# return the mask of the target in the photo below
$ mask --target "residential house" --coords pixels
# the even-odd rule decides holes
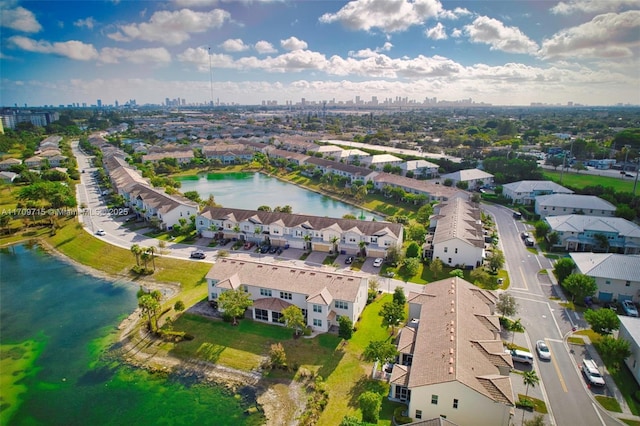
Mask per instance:
[[[339,219],[316,216],[215,207],[207,207],[196,217],[196,229],[203,237],[210,238],[218,237],[233,238],[259,243],[264,242],[277,246],[328,252],[335,250],[351,254],[365,252],[369,257],[385,257],[387,250],[391,247],[401,248],[403,241],[403,228],[401,224],[378,221],[365,221],[350,219]]]
[[[416,196],[418,202],[420,202],[419,197],[424,196],[423,202],[446,201],[455,198],[469,199],[469,193],[454,187],[449,187],[442,185],[437,182],[431,181],[418,180],[388,173],[380,172],[373,176],[374,187],[378,190],[383,192],[389,188],[400,188],[407,193]]]
[[[206,145],[202,148],[203,154],[208,160],[218,160],[223,164],[235,164],[249,162],[253,160],[255,151],[246,145],[239,143],[227,144],[226,142],[213,145]]]
[[[362,164],[364,159],[370,156],[370,154],[361,150],[357,149],[346,149],[341,152],[338,160],[344,162],[348,164],[358,165]]]
[[[33,156],[24,160],[24,164],[30,169],[35,168],[40,168],[44,163],[45,165],[45,160],[43,157],[37,156]]]
[[[304,159],[304,165],[311,165],[315,167],[315,170],[319,170],[324,174],[330,173],[347,178],[348,182],[353,182],[359,180],[366,182],[373,179],[376,174],[376,172],[364,167],[355,166],[312,156]],[[313,174],[313,171],[308,173]]]
[[[589,195],[567,194],[552,194],[535,197],[535,212],[542,218],[549,216],[565,215],[572,214],[583,214],[591,216],[606,216],[611,217],[615,216],[616,206],[598,197]]]
[[[599,301],[604,302],[631,300],[634,302],[640,302],[640,256],[636,255],[626,255],[614,253],[601,253],[583,252],[579,253],[569,253],[575,264],[575,272],[593,277],[598,287],[598,291],[596,295]]]
[[[441,181],[451,180],[453,186],[457,186],[462,181],[468,185],[466,189],[471,190],[478,189],[482,186],[489,185],[493,185],[494,181],[494,176],[491,174],[479,169],[467,169],[461,170],[449,174],[441,175]]]
[[[268,156],[270,160],[279,159],[284,159],[288,163],[292,163],[298,166],[304,164],[307,159],[310,158],[308,155],[292,151],[283,150],[274,148],[268,151]]]
[[[627,254],[640,254],[640,226],[623,218],[590,216],[572,214],[574,215],[551,216],[544,219],[549,226],[551,232],[557,232],[560,241],[554,246],[570,252],[599,251],[606,251]],[[605,238],[607,243],[603,245]]]
[[[401,330],[397,343],[399,354],[397,363],[393,367],[390,380],[390,399],[408,404],[408,415],[416,421],[442,417],[456,424],[486,426],[509,425],[513,412],[515,400],[509,373],[513,365],[510,354],[505,353],[501,339],[499,317],[494,313],[497,297],[493,292],[480,289],[457,276],[431,283],[419,293],[411,292],[408,296],[410,323]]]
[[[620,322],[620,327],[618,333],[618,337],[629,342],[630,346],[631,355],[625,359],[625,362],[636,382],[640,385],[640,318],[627,316],[619,316]]]
[[[450,201],[439,204],[435,207],[434,214],[431,218],[430,229],[436,230],[427,236],[424,253],[425,257],[432,259],[439,258],[445,265],[454,266],[477,267],[481,265],[485,256],[484,243],[484,237],[480,210],[477,204],[460,198],[455,198]]]
[[[401,166],[405,161],[397,157],[390,154],[379,154],[363,158],[361,161],[362,165],[378,171],[382,171],[386,165],[393,166]]]
[[[161,160],[167,158],[173,158],[177,160],[177,164],[186,164],[190,162],[194,159],[194,154],[192,150],[186,151],[171,151],[153,152],[142,156],[142,162],[150,162],[156,164]]]
[[[55,155],[47,158],[50,167],[58,167],[62,165],[67,162],[67,157],[62,155]]]
[[[321,155],[323,159],[324,157],[333,161],[338,161],[341,157],[344,150],[341,147],[333,145],[315,145],[306,152],[310,155],[312,154],[318,156],[315,154]]]
[[[438,174],[439,167],[438,165],[425,160],[408,160],[400,165],[403,171],[403,176],[410,172],[412,173],[414,178],[435,178]]]
[[[128,206],[132,207],[138,216],[151,223],[161,229],[172,229],[175,225],[180,224],[180,219],[184,219],[189,223],[191,217],[198,214],[198,204],[186,198],[175,195],[169,195],[159,188],[155,188],[145,184],[137,183],[126,188],[125,199]]]
[[[554,182],[548,181],[524,180],[503,185],[503,196],[509,199],[511,199],[514,204],[533,204],[536,198],[537,197],[542,195],[557,194],[572,194],[574,192]]]
[[[12,166],[18,166],[22,164],[22,160],[15,158],[8,158],[8,159],[1,161],[0,162],[0,171],[6,171],[10,170]]]
[[[338,319],[342,316],[347,316],[355,325],[367,302],[368,278],[361,276],[323,271],[316,271],[282,265],[257,263],[238,259],[222,258],[215,263],[206,276],[209,301],[216,301],[224,291],[240,289],[248,293],[253,304],[249,309],[254,320],[284,326],[282,319],[282,311],[293,304],[301,309],[307,325],[315,332],[327,332],[333,327],[338,327]]]
[[[19,175],[13,172],[7,171],[0,171],[0,181],[7,183],[13,183],[13,182]]]

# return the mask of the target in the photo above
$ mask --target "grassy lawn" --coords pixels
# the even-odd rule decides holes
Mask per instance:
[[[622,413],[622,410],[620,406],[620,405],[616,399],[614,398],[600,395],[596,395],[595,398],[600,404],[603,408],[609,411]]]
[[[526,396],[523,394],[518,394],[518,399],[527,399],[534,403],[534,411],[535,411],[542,414],[547,414],[548,412],[546,405],[542,400],[529,396],[524,397]]]
[[[569,186],[580,189],[588,186],[601,185],[605,187],[613,187],[618,192],[633,192],[634,179],[626,179],[577,173],[564,171],[562,185]],[[545,178],[559,183],[561,173],[558,171],[544,170],[543,174]]]
[[[640,426],[640,421],[638,421],[630,419],[625,419],[621,418],[620,421],[630,426]]]

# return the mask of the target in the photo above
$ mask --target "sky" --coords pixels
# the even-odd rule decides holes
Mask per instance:
[[[476,0],[472,1],[420,0],[289,1],[283,0],[179,0],[163,1],[103,0],[34,1],[0,0],[0,106],[95,104],[99,98],[106,105],[136,100],[137,104],[162,104],[166,98],[182,98],[189,104],[209,103],[255,105],[267,101],[299,103],[303,97],[308,101],[350,101],[407,97],[422,103],[426,98],[452,101],[465,99],[497,105],[564,104],[570,102],[588,105],[640,104],[640,0]]]

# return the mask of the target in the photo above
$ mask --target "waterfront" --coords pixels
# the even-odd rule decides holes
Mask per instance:
[[[0,334],[1,338],[0,375],[1,412],[0,425],[129,425],[184,424],[253,425],[261,424],[264,420],[261,414],[247,415],[243,412],[253,401],[246,402],[238,395],[230,394],[226,389],[200,384],[197,377],[154,374],[122,364],[121,358],[106,349],[116,340],[118,324],[135,309],[137,288],[129,282],[111,282],[78,272],[75,268],[37,248],[14,246],[0,251]]]
[[[217,203],[225,207],[254,210],[263,205],[271,207],[291,205],[293,213],[340,218],[347,214],[351,214],[359,218],[363,213],[360,209],[348,204],[333,199],[327,196],[313,192],[286,182],[281,181],[276,178],[255,172],[238,172],[236,173],[224,173],[182,177],[177,179],[181,182],[181,192],[195,191],[199,193],[202,199],[207,199],[209,195],[213,195]],[[380,216],[364,211],[365,220],[384,220]]]

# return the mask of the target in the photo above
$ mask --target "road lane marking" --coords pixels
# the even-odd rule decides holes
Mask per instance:
[[[555,356],[551,355],[551,361],[554,366],[555,369],[558,377],[560,381],[562,387],[565,393],[569,392],[568,391],[564,379],[562,375],[559,367],[556,361]]]
[[[522,268],[520,266],[519,269],[523,280],[523,284],[526,291],[528,291],[529,290],[527,285],[526,283],[526,279]]]
[[[537,300],[519,296],[516,295],[515,298],[529,301],[538,303],[542,303],[547,305],[547,307],[551,313],[551,318],[552,318],[558,332],[558,336],[563,336],[563,334],[556,319],[555,315],[553,315],[553,310],[550,305],[549,302]]]
[[[606,424],[603,419],[594,403],[592,401],[592,406],[596,413],[602,425],[606,426]]]
[[[544,383],[544,382],[541,378],[539,383],[543,396],[544,401],[546,405],[549,417],[549,421],[551,426],[555,426],[556,424],[555,418],[551,407],[551,403],[548,397]],[[527,332],[525,331],[524,335],[528,348],[532,347],[532,343]],[[534,361],[535,367],[539,370],[538,360],[534,356]]]

